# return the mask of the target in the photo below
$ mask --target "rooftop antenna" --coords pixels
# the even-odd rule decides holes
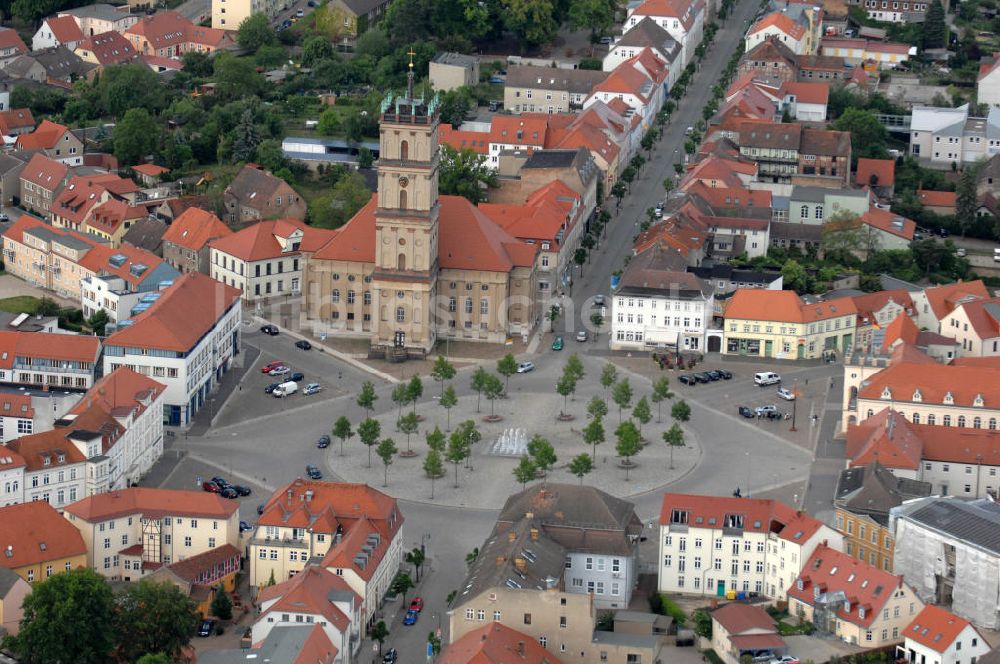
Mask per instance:
[[[416,54],[411,47],[407,54],[409,57],[407,80],[407,97],[409,100],[413,100],[413,90],[414,74],[413,69],[414,67],[413,58]]]

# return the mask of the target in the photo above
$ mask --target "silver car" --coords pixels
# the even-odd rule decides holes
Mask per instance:
[[[303,390],[303,395],[309,395],[314,394],[322,391],[323,387],[318,383],[309,383]]]

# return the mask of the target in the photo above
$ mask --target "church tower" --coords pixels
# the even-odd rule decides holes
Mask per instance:
[[[433,348],[436,338],[432,304],[437,290],[439,217],[438,184],[439,151],[438,138],[439,115],[437,98],[427,102],[413,95],[413,53],[411,48],[406,96],[387,95],[381,104],[376,233],[375,266],[372,278],[373,303],[377,318],[373,327],[372,346],[373,354],[384,354],[387,359],[402,359],[411,352],[422,354]]]

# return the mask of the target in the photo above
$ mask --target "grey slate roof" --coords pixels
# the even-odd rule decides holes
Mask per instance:
[[[783,276],[777,271],[746,270],[736,268],[729,264],[721,263],[715,265],[690,266],[686,270],[702,279],[713,281],[725,280],[735,283],[744,283],[759,286],[767,286]]]
[[[162,238],[168,227],[166,223],[158,219],[148,217],[135,223],[122,237],[122,241],[151,252],[161,256]]]
[[[80,250],[90,249],[90,245],[83,241],[71,235],[65,235],[55,232],[47,227],[37,227],[23,231],[26,234],[31,235],[47,242],[56,242],[64,246]]]
[[[1000,506],[988,500],[979,500],[968,502],[946,498],[931,498],[902,512],[906,519],[922,525],[961,541],[1000,556]]]
[[[37,62],[44,67],[49,77],[68,81],[71,74],[81,77],[96,66],[84,61],[66,48],[61,45],[56,47],[46,49],[32,53]]]
[[[436,55],[433,60],[434,63],[463,67],[473,67],[478,61],[476,57],[459,53],[451,52],[441,52]]]
[[[274,627],[263,642],[260,648],[252,650],[209,650],[199,653],[198,660],[200,664],[244,664],[248,662],[265,662],[284,663],[296,661],[299,654],[316,624],[309,624],[301,626],[278,626]]]
[[[621,37],[616,40],[612,48],[623,46],[639,48],[654,48],[662,54],[672,60],[680,50],[680,44],[673,39],[667,31],[660,26],[651,17],[645,17],[641,21],[631,28]]]
[[[226,194],[235,196],[241,204],[255,209],[265,205],[275,191],[285,182],[281,179],[256,168],[245,166],[237,175],[225,191]]]
[[[547,149],[534,151],[525,161],[521,168],[566,168],[572,166],[574,161],[577,157],[578,151],[574,149]]]
[[[4,598],[12,587],[14,586],[21,577],[11,570],[5,567],[0,567],[0,598]]]
[[[119,11],[112,5],[104,3],[93,4],[61,11],[60,14],[66,14],[82,18],[93,18],[112,21],[119,20],[128,17],[128,13]]]
[[[850,468],[841,472],[835,492],[834,504],[852,513],[867,515],[882,525],[888,525],[889,510],[910,499],[929,496],[932,491],[932,485],[927,482],[896,477],[884,467],[877,464]]]
[[[579,94],[589,93],[595,85],[605,80],[610,72],[579,69],[564,69],[547,67],[527,66],[509,67],[505,88],[524,88],[566,91]]]

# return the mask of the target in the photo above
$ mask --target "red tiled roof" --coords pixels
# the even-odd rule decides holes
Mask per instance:
[[[950,284],[926,288],[924,293],[935,316],[939,321],[964,302],[979,298],[989,298],[990,295],[981,279],[972,281],[961,281]]]
[[[30,419],[34,417],[34,411],[30,394],[20,393],[0,393],[0,416],[5,417],[12,417]]]
[[[913,304],[909,292],[904,289],[895,289],[874,292],[852,297],[859,316],[868,318],[868,324],[875,324],[875,312],[880,311],[891,302],[900,305],[905,311],[912,310]]]
[[[446,647],[439,660],[439,664],[506,664],[511,661],[521,664],[561,664],[561,660],[545,648],[540,645],[536,639],[497,622],[493,622],[467,633]]]
[[[25,54],[30,51],[24,42],[20,37],[16,30],[10,28],[2,27],[0,30],[0,53],[13,48],[15,54]]]
[[[210,247],[244,261],[256,261],[285,256],[297,256],[304,252],[314,252],[324,246],[337,236],[337,231],[312,227],[296,219],[263,220],[235,233],[222,236],[210,242]],[[297,231],[301,231],[301,243],[298,251],[286,251],[277,238],[287,239]]]
[[[769,632],[776,632],[775,621],[768,613],[758,606],[738,603],[730,603],[716,610],[711,613],[712,619],[720,623],[730,635],[737,635],[753,629],[765,630]]]
[[[891,469],[919,470],[923,446],[921,437],[916,434],[915,426],[898,413],[887,408],[858,424],[849,424],[847,432],[846,453],[850,467],[864,466],[876,461],[881,465]]]
[[[477,208],[512,236],[521,239],[531,239],[551,242],[554,250],[557,249],[557,237],[560,231],[568,232],[568,225],[574,220],[570,218],[570,213],[580,201],[580,196],[566,185],[562,180],[556,180],[533,192],[525,204],[480,204]]]
[[[880,53],[902,55],[907,55],[912,47],[907,44],[855,38],[824,38],[821,43],[823,48],[860,49],[873,53]]]
[[[741,289],[736,290],[725,311],[725,318],[800,323],[807,323],[857,313],[856,306],[850,297],[837,298],[833,300],[811,304],[805,304],[794,291],[777,291],[757,289]]]
[[[153,177],[161,175],[170,171],[170,169],[162,166],[146,163],[148,164],[141,164],[132,166],[132,170],[137,173]]]
[[[784,648],[788,646],[778,634],[754,634],[752,635],[741,635],[730,637],[730,643],[738,650],[760,650]]]
[[[75,51],[90,51],[100,65],[110,65],[127,63],[135,58],[137,54],[131,43],[119,33],[114,30],[88,37],[79,43]]]
[[[663,498],[659,522],[661,526],[669,526],[672,512],[679,509],[688,513],[688,526],[707,528],[722,528],[727,514],[743,516],[743,528],[745,532],[776,533],[780,538],[799,544],[804,543],[823,525],[820,521],[779,501],[772,500],[671,493],[666,493]]]
[[[91,209],[89,217],[86,221],[86,225],[95,229],[110,234],[114,234],[124,222],[137,220],[146,218],[149,214],[145,207],[137,206],[132,206],[123,201],[115,199],[111,199]]]
[[[71,524],[55,509],[45,501],[33,501],[0,509],[0,566],[11,569],[16,569],[49,561],[87,555],[87,549],[79,530]]]
[[[502,144],[522,146],[544,146],[547,127],[547,118],[546,114],[526,113],[518,116],[510,115],[498,115],[493,117],[488,140],[489,144]]]
[[[633,94],[645,103],[654,91],[653,84],[649,77],[634,67],[629,66],[626,62],[619,66],[602,82],[594,86],[591,94],[603,93],[622,94]]]
[[[77,262],[81,267],[95,274],[119,276],[135,288],[149,277],[150,273],[163,263],[161,258],[147,250],[124,243],[116,249],[107,245],[93,243],[92,248]],[[119,265],[112,262],[111,258],[116,255],[125,256],[125,261]],[[139,274],[133,273],[133,266],[142,265],[147,268]],[[76,233],[68,232],[67,234],[78,238],[83,236]]]
[[[928,604],[913,620],[903,633],[906,639],[914,641],[938,653],[945,653],[948,649],[967,627],[975,628],[970,622],[938,606]],[[982,641],[982,634],[977,637]]]
[[[909,316],[901,315],[895,318],[885,329],[882,346],[881,348],[883,352],[888,351],[898,341],[911,346],[915,346],[919,335],[920,331],[916,324]]]
[[[891,187],[894,185],[895,170],[895,161],[891,159],[883,159],[859,158],[857,163],[855,183],[860,186],[868,186]],[[873,175],[878,179],[873,183]]]
[[[687,31],[691,29],[697,14],[703,7],[701,0],[697,2],[684,2],[676,0],[645,0],[632,13],[637,16],[667,17],[679,20]]]
[[[33,471],[49,468],[57,469],[69,465],[86,462],[86,456],[81,453],[74,443],[65,439],[66,431],[62,429],[42,432],[19,437],[6,443],[7,447],[17,453],[25,460],[26,468]]]
[[[61,218],[73,225],[75,229],[79,228],[88,216],[92,208],[99,204],[102,194],[108,190],[108,186],[120,179],[116,174],[100,174],[91,176],[75,176],[70,179],[66,186],[56,197],[52,202],[51,209],[52,214]]]
[[[953,208],[957,205],[957,192],[938,191],[918,189],[917,194],[920,201],[924,206]]]
[[[226,543],[212,549],[170,564],[165,568],[179,579],[191,584],[209,584],[220,579],[228,574],[237,572],[240,568],[241,551],[231,544]]]
[[[901,216],[888,210],[872,207],[863,215],[859,218],[863,223],[882,231],[908,240],[912,240],[916,229],[916,223],[912,220]]]
[[[14,131],[30,127],[33,128],[35,122],[30,108],[21,108],[19,109],[11,109],[0,112],[0,133],[7,135],[12,134]]]
[[[991,298],[975,300],[961,304],[958,308],[964,312],[975,332],[982,339],[988,339],[1000,336],[1000,298]]]
[[[197,207],[189,207],[180,214],[170,225],[162,237],[163,241],[195,251],[200,251],[206,244],[212,240],[232,235],[233,231],[214,214]]]
[[[94,363],[99,355],[101,343],[99,338],[94,336],[51,333],[45,332],[0,331],[0,349],[9,354],[7,360],[0,363],[0,367],[8,368],[5,363],[13,360],[14,356],[61,361],[73,361]]]
[[[143,402],[152,401],[165,390],[166,386],[127,367],[120,367],[97,381],[82,399],[69,412],[78,415],[94,405],[99,405],[112,414],[128,412],[142,413],[147,407]]]
[[[981,80],[994,71],[1000,66],[1000,54],[995,53],[991,56],[985,56],[981,59],[978,72],[978,80]]]
[[[125,34],[133,34],[145,37],[149,42],[152,48],[159,49],[183,43],[193,43],[206,45],[214,48],[219,46],[227,37],[227,32],[223,30],[197,26],[176,11],[161,11],[151,16],[147,16],[127,29]]]
[[[842,603],[835,613],[838,618],[867,628],[880,616],[882,607],[892,597],[895,590],[903,585],[903,578],[884,571],[823,544],[817,547],[803,568],[798,579],[788,590],[788,596],[810,605],[815,604],[814,587],[819,586],[821,595],[843,591],[850,602],[850,611],[845,611]],[[860,609],[865,609],[865,618],[860,618]],[[803,589],[798,588],[798,580],[803,582]]]
[[[829,99],[829,86],[827,83],[815,82],[797,82],[785,81],[780,88],[780,94],[783,96],[794,95],[797,103],[802,103],[826,105]]]
[[[68,171],[68,166],[64,163],[52,159],[40,152],[39,152],[34,154],[22,170],[20,179],[38,186],[48,191],[54,191],[61,183]]]
[[[981,396],[986,408],[997,408],[1000,404],[1000,371],[993,367],[970,365],[942,365],[931,362],[930,363],[894,362],[888,367],[874,374],[860,386],[858,397],[865,399],[873,399],[905,404],[913,403],[915,393],[919,391],[919,402],[926,404],[943,404],[946,395],[951,394],[954,405],[962,407],[972,407],[977,396]]]
[[[232,306],[238,306],[241,291],[199,273],[188,273],[177,279],[172,287],[165,289],[149,309],[133,318],[133,324],[115,332],[106,339],[106,345],[159,349],[185,352],[190,351]]]
[[[469,149],[478,154],[485,155],[489,153],[489,146],[490,134],[487,132],[456,130],[450,124],[444,123],[439,126],[439,143],[447,145],[457,150]]]
[[[74,17],[69,15],[49,17],[43,21],[48,26],[51,33],[59,43],[64,45],[71,42],[78,42],[84,39],[84,36]]]
[[[229,519],[239,508],[238,502],[225,499],[217,494],[201,491],[191,491],[138,487],[133,487],[117,491],[92,495],[65,507],[64,510],[88,522],[98,522],[133,514],[140,514],[152,517],[183,515],[224,520]]]
[[[42,121],[32,133],[27,134],[23,134],[17,137],[16,144],[17,148],[21,150],[44,149],[52,149],[62,137],[69,129],[63,125],[52,122],[46,119]],[[72,17],[66,17],[75,25],[73,21]]]
[[[262,589],[257,599],[258,605],[262,606],[276,599],[257,619],[262,621],[268,614],[293,611],[297,613],[318,615],[323,617],[340,631],[346,632],[350,624],[350,617],[327,598],[332,591],[349,592],[354,595],[354,601],[360,604],[360,598],[351,588],[343,578],[321,566],[307,566],[300,572],[286,581]]]
[[[781,11],[775,11],[765,16],[756,22],[747,33],[751,35],[766,29],[772,27],[788,35],[798,41],[805,35],[805,27],[791,19],[788,15]]]

